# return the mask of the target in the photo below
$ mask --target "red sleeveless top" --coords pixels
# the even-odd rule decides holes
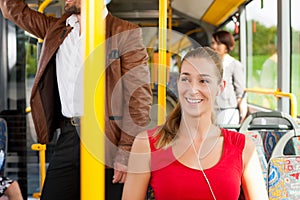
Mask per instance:
[[[209,200],[213,198],[208,185],[201,171],[190,168],[177,161],[172,151],[172,147],[165,149],[156,149],[154,145],[158,137],[151,137],[157,128],[149,130],[148,133],[151,151],[151,171],[152,169],[150,184],[154,191],[154,196],[156,200]],[[217,200],[238,200],[240,192],[241,179],[243,168],[242,154],[245,144],[245,135],[240,133],[235,132],[224,129],[221,130],[224,138],[223,153],[219,162],[211,168],[204,170],[212,188],[214,194]]]

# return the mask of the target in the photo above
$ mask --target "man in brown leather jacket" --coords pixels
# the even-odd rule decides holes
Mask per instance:
[[[66,1],[65,12],[61,18],[50,17],[30,9],[22,0],[0,0],[0,8],[4,16],[25,30],[42,39],[43,43],[39,61],[39,65],[31,95],[31,105],[32,115],[39,143],[47,143],[51,140],[56,129],[60,128],[61,132],[48,168],[41,199],[57,200],[62,199],[80,199],[79,138],[78,120],[82,115],[82,74],[83,68],[81,35],[85,31],[80,29],[80,14],[81,4],[80,0],[72,0]],[[128,155],[135,136],[149,123],[149,112],[152,101],[152,97],[147,63],[148,57],[141,39],[141,30],[135,25],[112,16],[105,8],[104,13],[106,24],[106,91],[105,116],[106,151],[105,163],[106,167],[106,199],[120,199],[125,178]]]

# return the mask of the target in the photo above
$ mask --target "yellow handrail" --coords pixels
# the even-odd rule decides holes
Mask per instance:
[[[26,107],[25,110],[26,113],[30,113],[31,111],[31,107],[29,106],[30,107]]]
[[[51,0],[47,0],[43,1],[40,5],[38,9],[38,12],[43,13],[44,13],[45,8],[53,1]],[[43,42],[43,39],[39,38],[38,37],[38,42],[41,43]]]
[[[41,190],[42,190],[46,174],[46,160],[45,158],[46,144],[32,144],[31,149],[37,151],[39,151],[40,167],[40,192],[34,193],[33,196],[35,198],[40,198],[41,194]]]
[[[38,9],[39,12],[43,13],[45,8],[53,1],[51,0],[46,0],[44,1],[40,4],[40,5]]]
[[[167,36],[167,42],[166,47],[167,45],[166,58],[166,84],[165,82],[166,86],[170,79],[170,68],[171,58],[173,53],[174,52],[170,51],[172,46],[172,18],[173,12],[171,4],[171,0],[167,0],[167,10],[168,20],[168,24],[167,29],[168,27]]]
[[[261,88],[246,88],[245,91],[248,92],[256,93],[261,94],[267,94],[274,95],[276,97],[288,97],[290,100],[291,105],[290,114],[292,117],[293,118],[297,118],[297,103],[296,96],[294,94],[290,93],[282,92],[278,89],[276,90]]]
[[[159,3],[159,57],[158,80],[158,119],[158,125],[160,125],[164,123],[166,114],[166,71],[167,59],[166,61],[167,56],[166,52],[167,46],[167,33],[166,35],[167,29],[167,0],[160,0]]]

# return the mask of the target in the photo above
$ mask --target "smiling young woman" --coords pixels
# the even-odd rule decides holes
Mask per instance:
[[[215,98],[224,90],[225,82],[222,78],[223,71],[221,58],[215,51],[208,47],[201,47],[187,53],[182,61],[178,81],[178,88],[179,102],[163,125],[139,134],[133,145],[128,167],[128,173],[123,192],[123,200],[133,200],[144,199],[149,183],[153,189],[155,198],[164,200],[171,199],[207,199],[217,200],[239,199],[241,186],[247,199],[260,199],[267,200],[268,198],[258,158],[253,143],[242,134],[224,129],[219,128],[215,123]]]

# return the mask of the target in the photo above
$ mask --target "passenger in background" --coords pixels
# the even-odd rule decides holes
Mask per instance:
[[[243,122],[246,117],[248,111],[247,102],[244,92],[246,85],[245,68],[240,62],[228,54],[233,50],[235,43],[232,34],[227,31],[222,30],[217,32],[213,34],[211,47],[220,55],[223,61],[224,71],[223,78],[226,82],[226,86],[223,93],[219,95],[216,102],[219,109],[217,112],[217,124],[238,124]]]
[[[260,77],[259,87],[276,91],[277,89],[277,80],[278,76],[277,73],[278,57],[277,52],[274,52],[271,56],[266,59],[262,65],[260,76],[261,78]],[[277,106],[277,99],[270,95],[262,95],[262,102],[261,102],[263,107],[272,108],[270,109],[278,107]]]
[[[178,81],[178,90],[179,102],[162,126],[143,132],[137,136],[133,145],[129,161],[127,178],[125,182],[123,194],[123,200],[141,200],[145,198],[149,183],[153,189],[155,198],[162,200],[186,200],[193,199],[218,200],[239,199],[241,186],[247,199],[267,200],[268,197],[258,157],[253,142],[244,135],[237,132],[219,128],[215,123],[215,100],[224,90],[225,82],[222,78],[223,69],[221,57],[209,47],[201,47],[187,53],[182,61]]]
[[[23,199],[20,188],[17,182],[5,177],[0,177],[0,200],[4,200],[8,199],[9,200],[23,200]]]

